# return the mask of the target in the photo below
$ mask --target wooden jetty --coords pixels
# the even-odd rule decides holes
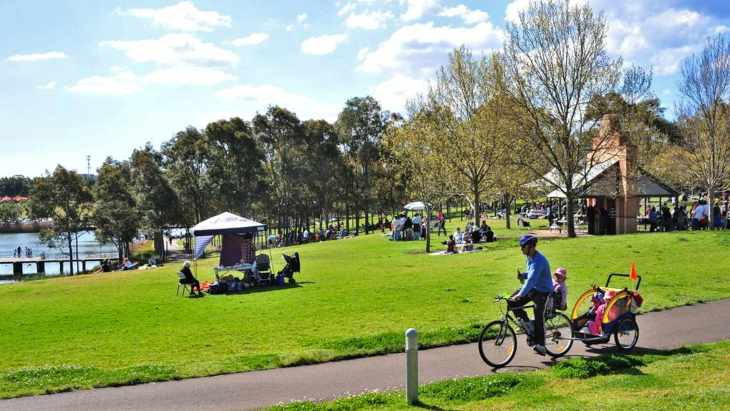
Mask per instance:
[[[6,279],[3,277],[8,277],[7,279],[15,279],[20,278],[23,274],[23,265],[28,264],[36,264],[36,273],[45,273],[45,265],[48,263],[58,263],[60,276],[64,274],[64,263],[68,264],[70,259],[30,257],[22,257],[20,258],[0,258],[0,265],[5,264],[11,264],[13,267],[13,276],[6,276],[0,275],[0,279]],[[82,257],[78,259],[73,259],[74,263],[81,262],[82,271],[85,272],[86,268],[88,262],[95,262],[100,263],[102,260],[107,259],[116,260],[117,256],[109,254],[111,255],[103,255]]]

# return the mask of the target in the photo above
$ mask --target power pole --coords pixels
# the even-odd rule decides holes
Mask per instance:
[[[87,180],[89,180],[91,175],[90,170],[90,155],[88,155],[86,156],[87,164]]]

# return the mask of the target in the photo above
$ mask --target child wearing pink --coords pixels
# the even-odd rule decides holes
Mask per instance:
[[[548,311],[553,309],[553,308],[565,311],[567,308],[567,298],[568,290],[567,286],[565,282],[567,278],[567,271],[565,268],[561,267],[555,270],[553,277],[553,286],[554,296],[560,295],[560,304],[558,307],[554,307],[554,302],[555,298],[549,299],[547,306]]]
[[[605,312],[606,307],[615,296],[617,291],[612,290],[608,290],[605,294],[604,299],[604,303],[599,306],[596,312],[595,320],[591,321],[587,324],[592,334],[600,335],[602,332],[602,319]],[[608,316],[608,320],[611,321],[618,316],[618,307],[613,306],[609,312]]]

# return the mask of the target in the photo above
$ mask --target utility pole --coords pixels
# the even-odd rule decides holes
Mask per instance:
[[[90,180],[91,173],[90,172],[90,155],[88,155],[86,156],[87,164],[87,180]]]

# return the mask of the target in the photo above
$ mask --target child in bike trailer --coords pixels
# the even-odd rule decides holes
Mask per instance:
[[[564,311],[567,309],[567,298],[568,290],[566,282],[567,278],[567,270],[562,267],[556,269],[553,275],[552,286],[553,284],[553,297],[547,302],[547,310],[552,310],[554,309]]]
[[[525,235],[519,241],[521,251],[526,257],[526,264],[525,283],[521,289],[508,300],[508,306],[513,309],[515,315],[525,323],[529,323],[529,318],[526,312],[519,308],[532,301],[534,305],[535,324],[533,337],[536,344],[534,348],[535,354],[546,355],[544,325],[544,315],[548,297],[553,288],[549,263],[543,254],[537,251],[536,246],[539,239],[531,235]]]
[[[609,303],[616,296],[616,291],[612,290],[607,290],[604,296],[604,302],[597,309],[595,313],[595,318],[586,324],[591,334],[600,335],[602,332],[602,318]],[[618,307],[614,305],[609,311],[608,320],[611,321],[615,319],[618,315]]]

